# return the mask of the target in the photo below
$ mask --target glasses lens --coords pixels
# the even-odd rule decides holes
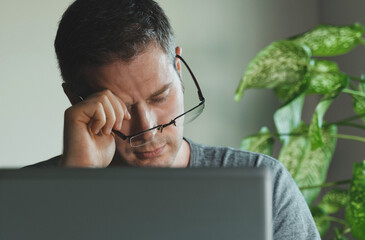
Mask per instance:
[[[185,125],[193,121],[203,112],[205,105],[206,104],[200,104],[199,106],[195,107],[194,108],[189,110],[182,116],[176,119],[176,126],[180,126]]]
[[[158,146],[159,145],[164,142],[164,130],[160,128],[155,128],[137,135],[130,138],[130,143],[132,147],[139,147],[148,144],[154,144]],[[174,120],[176,121],[175,122],[164,128],[175,127],[180,127],[189,123],[196,119],[202,112],[205,106],[204,104],[200,104],[200,105],[190,110],[183,115]]]
[[[159,144],[163,142],[164,138],[163,139],[163,134],[160,129],[161,128],[156,128],[151,130],[137,135],[130,138],[130,143],[132,147],[137,147],[142,146],[147,144],[151,144],[153,143],[158,145]]]

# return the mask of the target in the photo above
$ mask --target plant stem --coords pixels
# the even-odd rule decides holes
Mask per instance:
[[[283,133],[281,134],[277,133],[273,134],[274,137],[287,136],[300,136],[306,133],[307,132],[299,132],[295,133]]]
[[[363,137],[355,136],[351,135],[339,134],[334,134],[330,135],[330,136],[343,139],[352,140],[361,142],[365,142],[365,138]]]
[[[344,180],[332,182],[322,184],[318,185],[308,186],[300,187],[300,190],[302,190],[318,188],[330,187],[335,186],[347,184],[350,184],[352,180],[350,179],[346,180]]]
[[[365,79],[360,78],[362,77],[350,76],[352,75],[347,75],[350,79],[358,82],[365,82]]]
[[[336,122],[330,123],[326,123],[326,125],[334,124],[339,125],[343,124],[341,123],[346,123],[351,121],[356,120],[360,118],[365,117],[365,113],[357,115],[341,120]]]
[[[348,233],[351,232],[351,228],[349,227],[345,228],[344,227],[343,234],[344,235]]]
[[[360,124],[345,122],[341,123],[339,123],[335,125],[344,126],[348,126],[357,128],[365,130],[365,126]]]
[[[344,94],[345,93],[349,93],[347,94],[358,96],[365,97],[365,94],[361,92],[352,90],[350,89],[343,89]]]
[[[275,133],[269,133],[271,134],[265,133],[259,133],[251,135],[244,137],[245,138],[256,137],[261,136],[276,137],[285,136],[299,136],[303,134],[301,133],[281,133],[283,134]]]
[[[348,233],[351,232],[351,228],[349,227],[347,223],[343,226],[343,227],[340,234],[342,235],[340,236],[343,236]]]
[[[341,224],[346,225],[346,221],[342,219],[331,216],[327,216],[326,219],[328,219],[330,221],[336,222]]]
[[[355,90],[358,88],[355,86],[356,85],[351,82],[349,82],[349,87],[352,89],[350,90]]]

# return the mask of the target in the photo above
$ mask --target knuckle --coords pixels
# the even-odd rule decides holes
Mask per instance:
[[[112,94],[111,90],[107,89],[103,90],[105,91],[105,93],[109,95]]]
[[[109,99],[107,95],[106,94],[103,94],[99,97],[99,101],[105,102],[110,100]]]
[[[72,107],[67,108],[64,113],[64,116],[67,117],[72,117],[74,114],[75,116],[76,108],[75,106],[70,106]]]
[[[65,110],[65,115],[69,115],[72,111],[73,107],[72,106],[68,108]]]
[[[112,95],[112,92],[108,89],[106,89],[101,92],[102,94],[103,95],[107,97]]]

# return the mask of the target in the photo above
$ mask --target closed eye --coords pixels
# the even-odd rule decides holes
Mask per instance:
[[[165,102],[169,96],[171,91],[172,84],[170,83],[166,85],[162,88],[162,89],[154,94],[149,98],[149,102],[152,103],[156,103],[156,104]]]
[[[166,101],[168,96],[168,94],[166,94],[163,96],[154,98],[150,100],[152,104],[153,103],[162,103]]]

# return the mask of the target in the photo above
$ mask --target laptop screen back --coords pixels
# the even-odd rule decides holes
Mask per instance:
[[[0,239],[89,239],[125,239],[129,240],[140,239],[176,240],[183,239],[195,240],[248,239],[266,240],[271,239],[271,185],[268,171],[263,169],[229,168],[157,169],[135,168],[93,169],[55,169],[0,170]]]

